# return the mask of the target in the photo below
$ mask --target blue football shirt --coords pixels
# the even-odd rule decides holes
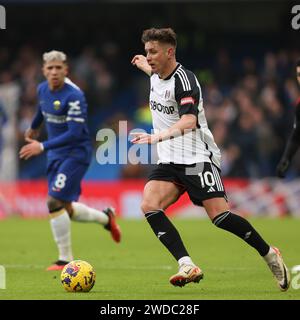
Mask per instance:
[[[48,141],[42,142],[49,161],[70,157],[75,158],[84,163],[89,163],[91,158],[92,150],[92,145],[87,123],[87,104],[83,91],[67,78],[64,85],[61,89],[55,91],[51,91],[46,80],[38,85],[38,110],[30,128],[37,129],[44,120],[48,136]]]

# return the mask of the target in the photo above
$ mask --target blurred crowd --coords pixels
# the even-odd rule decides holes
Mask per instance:
[[[295,102],[299,97],[299,90],[296,80],[296,69],[295,64],[299,56],[298,52],[288,52],[283,50],[277,53],[267,52],[259,61],[249,57],[242,57],[239,71],[235,68],[228,52],[220,50],[217,56],[215,65],[212,69],[212,81],[204,87],[204,100],[207,117],[217,144],[221,147],[223,156],[223,165],[222,170],[224,175],[238,177],[258,177],[273,176],[287,139],[292,129]]]
[[[295,72],[295,63],[300,57],[300,52],[295,50],[266,51],[260,57],[248,55],[233,56],[229,49],[220,48],[206,63],[201,63],[201,53],[198,58],[199,64],[190,65],[189,55],[179,52],[177,57],[179,62],[196,74],[202,87],[202,92],[207,120],[216,142],[222,151],[222,171],[224,176],[255,178],[275,175],[275,169],[293,125],[294,105],[300,95]],[[130,61],[123,60],[121,51],[116,42],[104,42],[100,48],[91,46],[83,48],[80,52],[69,56],[69,77],[85,92],[89,107],[89,124],[96,151],[97,145],[96,134],[99,129],[104,127],[117,129],[119,121],[128,121],[127,129],[140,128],[151,129],[151,120],[148,102],[149,79],[130,65]],[[41,57],[43,52],[26,44],[13,53],[8,48],[0,50],[0,86],[13,82],[20,88],[19,104],[17,113],[16,132],[19,148],[24,144],[24,132],[30,125],[37,106],[36,90],[37,84],[44,80],[41,71],[42,64]],[[25,163],[20,161],[19,170],[19,178],[38,178],[45,175],[45,156]],[[114,167],[112,176],[104,176],[109,179],[143,177],[147,174],[148,166],[130,165]],[[296,159],[290,174],[297,175],[300,171],[300,162]],[[109,172],[92,164],[101,174]],[[46,139],[45,131],[40,139]],[[97,173],[89,175],[95,177]]]

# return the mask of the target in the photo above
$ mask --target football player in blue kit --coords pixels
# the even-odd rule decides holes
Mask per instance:
[[[61,270],[69,261],[73,260],[71,241],[70,220],[89,222],[96,222],[101,224],[110,232],[114,242],[121,242],[121,231],[116,221],[114,209],[109,207],[101,211],[97,210],[77,201],[81,192],[81,182],[89,166],[92,155],[92,145],[87,124],[87,105],[84,94],[67,76],[68,69],[66,61],[67,57],[63,52],[53,50],[43,54],[43,71],[46,81],[40,83],[37,90],[38,96],[38,109],[30,127],[25,134],[26,145],[20,149],[20,158],[26,160],[47,151],[47,165],[48,195],[47,204],[50,215],[50,222],[53,236],[58,248],[59,256],[57,261],[46,270]],[[48,140],[42,142],[38,142],[39,129],[43,121],[45,122]]]

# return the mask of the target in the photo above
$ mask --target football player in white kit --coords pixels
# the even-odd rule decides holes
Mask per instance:
[[[133,133],[132,143],[139,144],[157,144],[157,151],[159,160],[157,166],[150,175],[144,191],[141,207],[147,220],[155,234],[179,263],[179,272],[170,277],[170,284],[181,287],[190,282],[199,282],[203,277],[203,272],[191,259],[176,228],[163,212],[186,191],[194,205],[203,206],[212,222],[218,227],[237,235],[258,251],[267,263],[275,278],[280,290],[287,291],[290,281],[289,272],[283,261],[278,249],[267,244],[247,220],[242,217],[231,212],[227,200],[226,195],[220,174],[220,152],[207,125],[200,86],[194,74],[176,61],[176,34],[171,28],[151,29],[144,30],[142,37],[146,55],[135,55],[132,60],[132,64],[150,76],[150,107],[152,115],[154,134]]]

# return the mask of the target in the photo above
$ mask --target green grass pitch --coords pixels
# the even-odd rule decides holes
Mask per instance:
[[[71,293],[65,292],[60,282],[60,271],[45,272],[45,268],[58,257],[52,236],[48,220],[37,220],[12,218],[0,221],[0,265],[4,265],[6,272],[6,289],[0,289],[0,300],[19,300],[23,299],[54,300],[58,299],[63,300],[87,299],[92,300],[186,300],[229,299],[283,299],[294,300],[300,298],[300,289],[292,288],[284,293],[280,292],[267,266],[254,249],[250,247],[237,237],[215,227],[207,220],[177,219],[173,221],[180,232],[188,250],[194,261],[204,270],[204,279],[198,284],[191,283],[183,288],[170,286],[168,278],[177,271],[177,263],[153,234],[145,220],[119,220],[124,235],[121,244],[116,244],[110,239],[110,234],[99,225],[72,222],[72,238],[74,258],[85,260],[92,264],[96,271],[96,284],[90,293]],[[279,247],[283,254],[286,264],[290,267],[300,263],[299,231],[300,227],[300,220],[289,218],[279,219],[262,218],[249,220],[268,242]],[[300,285],[300,280],[294,279],[294,283]]]

